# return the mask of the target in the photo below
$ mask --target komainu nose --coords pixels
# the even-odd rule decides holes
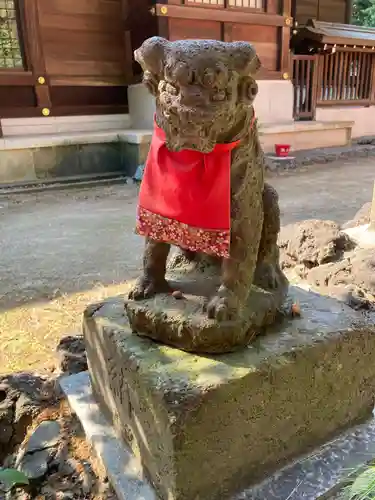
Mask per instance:
[[[201,88],[197,86],[190,86],[181,88],[180,93],[180,104],[191,107],[199,107],[207,105],[208,103],[206,92]]]

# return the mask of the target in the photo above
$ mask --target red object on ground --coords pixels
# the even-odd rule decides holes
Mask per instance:
[[[277,156],[280,157],[285,157],[289,155],[290,150],[291,146],[286,144],[275,144],[275,151]]]
[[[190,150],[175,152],[169,151],[165,144],[166,138],[164,131],[155,124],[153,136],[140,189],[136,231],[140,235],[146,236],[157,241],[164,241],[194,251],[198,251],[223,257],[229,257],[230,241],[230,180],[231,152],[241,141],[226,144],[218,144],[211,153],[206,154]]]

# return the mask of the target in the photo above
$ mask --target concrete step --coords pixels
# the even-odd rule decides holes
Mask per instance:
[[[77,132],[92,132],[100,130],[127,129],[131,127],[131,119],[129,114],[111,114],[109,115],[91,115],[69,116],[58,116],[23,118],[5,118],[1,119],[2,134],[6,138],[11,137],[56,134],[71,134]]]
[[[262,500],[266,499],[279,500],[317,500],[330,499],[346,484],[349,477],[358,469],[375,457],[375,417],[366,422],[348,430],[334,440],[325,444],[308,455],[282,469],[260,484],[241,493],[233,500]]]
[[[152,135],[152,131],[144,130],[138,130],[129,128],[125,129],[121,128],[107,129],[97,130],[68,132],[27,134],[6,136],[0,139],[0,150],[20,150],[34,148],[39,148],[74,145],[99,144],[118,142],[132,144],[137,144],[150,143]]]
[[[0,197],[12,194],[32,193],[34,192],[47,191],[78,188],[78,189],[118,184],[125,184],[132,180],[126,176],[114,171],[114,173],[91,175],[86,175],[63,177],[59,177],[42,181],[16,182],[8,184],[0,184]]]
[[[287,144],[291,146],[291,152],[319,148],[347,146],[351,143],[352,131],[355,122],[345,121],[322,122],[316,121],[297,122],[293,121],[289,122],[276,124],[260,124],[260,137],[263,148],[267,153],[275,151],[275,144]]]
[[[82,130],[88,122],[78,120],[74,125],[81,130],[66,131],[70,121],[60,121],[64,118],[54,118],[55,124],[43,125],[42,119],[38,118],[23,128],[10,122],[5,130],[9,134],[0,139],[0,184],[29,181],[43,183],[46,179],[117,171],[131,177],[139,165],[145,162],[152,136],[152,129],[142,129],[122,128],[118,126],[127,122],[124,118],[118,117],[112,120],[108,129],[106,120],[98,123],[106,127],[102,129]],[[260,139],[266,153],[274,153],[275,143],[291,144],[291,152],[331,146],[340,147],[350,145],[352,122],[288,122],[281,124],[260,124]],[[53,133],[45,133],[47,127],[61,127],[60,131]],[[30,127],[34,133],[26,133]],[[23,133],[16,135],[16,130]]]
[[[370,420],[346,431],[336,438],[280,470],[261,483],[236,495],[232,500],[329,500],[334,498],[352,472],[368,462],[375,454],[375,417]],[[138,458],[125,446],[119,440],[101,412],[93,395],[89,374],[86,372],[61,379],[60,383],[72,409],[77,415],[84,429],[88,440],[103,463],[109,478],[120,500],[137,500],[141,498],[148,500],[156,500],[157,495],[146,477]]]
[[[0,139],[0,186],[15,183],[37,183],[44,184],[50,180],[77,176],[118,173],[116,175],[126,175],[130,177],[134,174],[138,165],[144,163],[147,156],[151,139],[151,132],[131,129],[115,128],[110,130],[80,131],[65,133],[43,133],[8,136]]]

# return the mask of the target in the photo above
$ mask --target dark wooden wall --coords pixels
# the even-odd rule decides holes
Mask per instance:
[[[126,9],[127,27],[131,34],[131,38],[132,50],[135,50],[140,47],[143,42],[148,38],[157,35],[157,19],[152,13],[152,9],[154,4],[154,0],[122,0],[127,5]],[[133,75],[141,75],[141,69],[139,65],[133,61]]]
[[[39,8],[39,17],[40,35],[47,73],[52,85],[105,85],[126,83],[124,63],[127,57],[124,41],[124,31],[122,13],[121,0],[37,0]]]
[[[126,42],[122,5],[122,0],[37,0],[39,8],[40,39],[44,56],[46,71],[51,89],[52,106],[93,106],[125,104],[126,98],[126,87],[131,75],[131,47]]]
[[[274,1],[242,0],[242,6],[231,6],[230,1],[225,3],[221,0],[216,0],[208,4],[203,4],[198,0],[167,0],[162,4],[156,4],[155,12],[158,19],[158,33],[171,40],[186,39],[214,39],[226,41],[247,41],[254,44],[262,63],[260,78],[269,79],[288,78],[290,69],[289,46],[291,19],[291,5],[289,0]],[[258,7],[250,7],[256,2]]]
[[[321,21],[337,23],[346,23],[350,21],[347,17],[348,10],[347,9],[347,4],[351,0],[294,0],[293,12],[295,19],[299,25],[305,25],[308,19],[315,19]]]
[[[33,116],[45,113],[53,115],[124,112],[127,107],[127,85],[133,81],[131,34],[128,24],[128,0],[18,0],[20,21],[25,55],[24,69],[10,70],[0,69],[0,117],[15,116]],[[7,92],[7,88],[12,88],[11,93]]]

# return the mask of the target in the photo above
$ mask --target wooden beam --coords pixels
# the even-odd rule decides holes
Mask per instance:
[[[51,106],[51,99],[49,85],[47,76],[40,29],[38,6],[38,2],[34,0],[25,0],[24,5],[24,10],[26,30],[26,35],[25,40],[28,46],[28,55],[30,59],[29,64],[33,75],[36,95],[38,106],[41,110],[45,108],[50,110]]]
[[[128,0],[121,0],[121,9],[123,24],[123,38],[125,57],[124,66],[124,74],[126,79],[131,79],[133,75],[133,56],[131,36],[131,25],[129,25],[129,17],[130,17]]]
[[[345,20],[346,24],[352,24],[353,10],[353,0],[346,0],[346,1]]]
[[[372,57],[372,65],[371,63],[372,70],[371,75],[370,98],[371,104],[375,104],[375,53]]]
[[[363,46],[367,47],[375,47],[375,39],[370,39],[366,40],[362,39],[351,39],[339,37],[330,37],[322,37],[320,41],[321,44],[325,44],[335,46],[333,45],[341,46],[346,45],[355,46],[357,52],[363,51]]]
[[[269,14],[279,14],[281,13],[280,4],[279,0],[266,0],[265,11]]]
[[[363,46],[354,48],[352,47],[350,47],[336,46],[336,52],[346,52],[365,53],[371,53],[375,55],[375,49],[371,48],[367,48],[363,49]],[[329,46],[330,49],[334,48],[332,47],[334,46]]]
[[[284,76],[284,79],[291,79],[291,56],[289,48],[290,38],[290,27],[283,27],[281,30],[280,53],[280,61],[279,68],[281,72]]]
[[[221,22],[238,23],[267,26],[273,26],[282,27],[286,26],[285,17],[281,15],[249,12],[231,9],[224,9],[198,8],[194,6],[176,5],[169,5],[167,6],[159,3],[155,5],[155,15],[162,18],[168,18],[168,17],[188,20],[207,20]]]
[[[318,92],[320,91],[320,83],[322,80],[322,64],[323,58],[315,56],[315,60],[313,63],[313,67],[312,88],[311,99],[312,119],[315,120],[316,118],[316,112],[318,96]]]
[[[96,105],[92,106],[58,106],[51,109],[51,116],[63,116],[86,115],[116,114],[123,114],[128,113],[128,105]],[[15,118],[40,117],[40,109],[37,107],[14,107],[10,108],[4,107],[0,107],[0,114],[1,118]]]
[[[292,5],[292,0],[282,0],[282,6],[283,4],[282,12],[283,16],[288,17],[292,16],[291,15]],[[292,27],[290,26],[289,26],[290,28]]]
[[[292,70],[291,65],[291,59],[289,45],[290,45],[291,27],[293,26],[289,25],[289,26],[284,24],[283,28],[281,29],[280,46],[280,59],[279,68],[283,75],[284,75],[284,79],[290,79]],[[282,15],[286,18],[290,18],[292,5],[290,0],[282,0]]]
[[[297,0],[292,0],[291,3],[291,17],[293,17],[296,22],[297,18]]]
[[[2,70],[0,73],[0,86],[34,86],[34,77],[31,71],[24,71]]]
[[[353,99],[347,100],[343,99],[343,100],[339,99],[331,100],[324,100],[318,99],[317,104],[318,107],[325,107],[338,106],[342,107],[347,106],[361,106],[363,107],[370,106],[370,99]]]

